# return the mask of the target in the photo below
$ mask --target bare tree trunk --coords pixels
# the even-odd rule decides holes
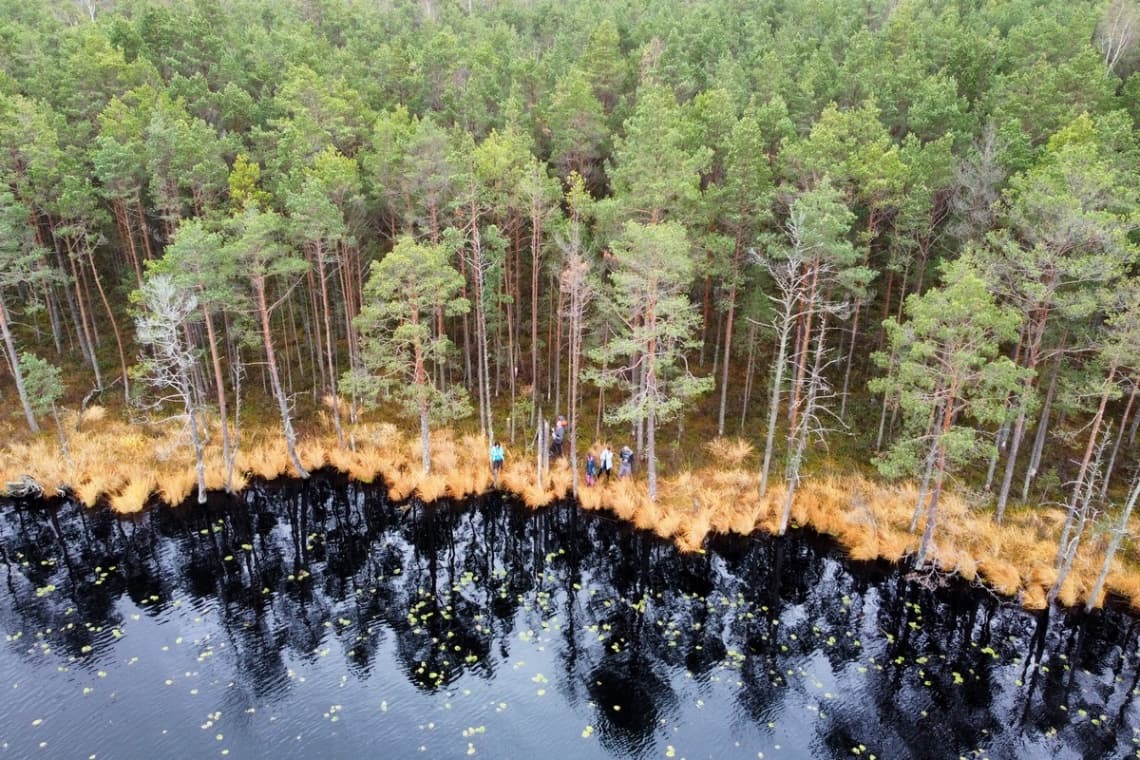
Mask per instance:
[[[325,335],[325,358],[328,363],[328,380],[332,398],[331,409],[338,446],[344,446],[344,439],[340,417],[337,378],[337,370],[334,355],[334,338],[331,328],[331,313],[325,269],[325,258],[323,254],[323,247],[318,243],[317,253],[318,275],[320,282],[320,293]]]
[[[998,460],[1001,452],[1005,447],[1008,439],[1010,426],[1008,421],[1002,423],[997,433],[995,443],[995,449],[990,459],[984,489],[987,493],[990,491],[995,473]]]
[[[475,290],[475,312],[479,389],[483,434],[489,441],[494,440],[493,425],[493,413],[491,407],[489,366],[485,295],[485,274],[481,235],[478,223],[478,219],[473,210],[472,217],[472,262]]]
[[[1036,371],[1040,356],[1040,350],[1049,313],[1049,308],[1040,308],[1035,311],[1032,323],[1027,328],[1028,344],[1025,367],[1030,371],[1023,382],[1023,388],[1018,401],[1018,415],[1013,430],[1006,467],[996,506],[995,521],[1000,524],[1003,519],[1019,451],[1023,436],[1027,412],[1028,398],[1032,393],[1036,383]]]
[[[936,435],[937,452],[933,486],[930,504],[927,510],[925,525],[916,560],[916,567],[921,567],[925,564],[926,558],[933,542],[933,536],[937,519],[937,508],[943,484],[945,474],[947,453],[944,443],[944,436],[949,432],[954,416],[954,404],[957,397],[957,386],[951,385],[947,392],[947,396],[942,411],[942,420]]]
[[[1022,489],[1022,501],[1027,500],[1031,482],[1036,478],[1048,432],[1051,409],[1057,379],[1060,369],[1060,362],[1058,362],[1051,379],[1042,408],[1034,441]]]
[[[791,326],[791,314],[786,313],[779,331],[778,350],[775,366],[770,399],[766,440],[759,487],[759,494],[762,499],[766,494],[768,479],[774,446],[776,426],[779,412],[781,391],[785,366],[787,358],[787,349]]]
[[[265,282],[261,277],[254,277],[253,283],[261,325],[268,370],[272,391],[279,407],[288,455],[298,475],[302,478],[309,478],[309,473],[302,464],[296,452],[296,436],[291,419],[288,402],[280,381],[270,326],[269,313],[265,291]]]
[[[539,275],[540,221],[540,215],[534,211],[534,205],[532,202],[531,257],[531,359],[532,409],[537,409],[539,398],[538,356],[538,316],[539,306],[538,295]]]
[[[555,338],[553,344],[554,359],[553,364],[553,374],[555,379],[554,402],[554,410],[556,414],[561,407],[562,378],[561,371],[562,345],[563,341],[562,316],[564,309],[565,294],[559,283],[558,296],[558,304],[556,313]]]
[[[1056,565],[1061,565],[1065,560],[1063,552],[1073,525],[1073,517],[1076,512],[1082,489],[1088,476],[1090,464],[1095,450],[1098,457],[1098,466],[1100,453],[1097,444],[1098,436],[1117,369],[1115,362],[1111,367],[1097,412],[1091,424],[1089,439],[1073,488],[1073,493],[1068,504],[1068,514],[1062,532],[1059,551],[1056,561]],[[1091,493],[1085,500],[1091,500]],[[1071,564],[1071,558],[1067,561]]]
[[[785,535],[788,526],[795,495],[800,479],[800,475],[810,429],[816,418],[816,404],[819,392],[822,391],[824,346],[827,329],[826,311],[822,317],[816,340],[813,363],[807,387],[803,413],[798,415],[798,428],[789,430],[789,458],[786,470],[786,492],[777,535]]]
[[[845,414],[848,395],[850,377],[854,356],[858,333],[859,321],[862,303],[861,299],[856,299],[855,304],[854,313],[852,323],[849,349],[845,363],[843,384],[840,396],[841,397],[839,414],[840,420],[845,420]]]
[[[651,336],[647,348],[642,383],[648,402],[646,418],[646,443],[648,486],[648,493],[650,500],[655,502],[657,498],[656,424],[657,377],[656,372],[656,304],[647,304],[646,325],[647,333]]]
[[[225,466],[225,489],[227,493],[233,493],[233,469],[234,459],[231,449],[226,395],[222,368],[215,333],[212,314],[207,306],[203,306],[204,319],[207,333],[207,340],[213,372],[215,389],[221,423],[221,433],[223,452],[223,462]]]
[[[1095,462],[1086,480],[1079,478],[1074,487],[1074,495],[1068,507],[1069,512],[1058,548],[1056,563],[1058,570],[1057,578],[1047,594],[1047,603],[1052,604],[1059,594],[1076,558],[1086,526],[1092,515],[1092,506],[1096,482],[1096,476],[1099,471],[1105,443],[1096,446]],[[1089,441],[1095,441],[1095,432]]]
[[[93,370],[96,387],[101,389],[103,385],[101,374],[94,348],[94,343],[85,301],[82,294],[78,292],[80,280],[75,259],[71,254],[69,242],[69,251],[66,257],[72,276],[76,283],[79,317],[78,321],[80,328],[77,332],[77,337],[80,345],[81,351]],[[66,289],[70,299],[70,290]]]
[[[191,402],[187,408],[188,422],[193,447],[195,454],[195,466],[197,486],[197,504],[204,504],[207,499],[207,493],[205,475],[204,443],[198,419],[198,412],[195,404]],[[185,392],[189,395],[193,393],[188,387]]]
[[[1102,487],[1099,495],[1102,500],[1106,497],[1108,488],[1124,433],[1126,427],[1136,399],[1138,387],[1136,383],[1133,383],[1133,387],[1121,419],[1119,428],[1102,481]]]
[[[1123,538],[1128,534],[1131,515],[1140,492],[1140,477],[1136,477],[1133,481],[1129,495],[1118,526],[1113,532],[1112,538],[1106,552],[1102,568],[1086,602],[1085,611],[1090,612],[1097,603],[1110,570],[1115,555],[1119,548]]]
[[[934,436],[926,457],[923,477],[920,484],[919,492],[909,528],[910,533],[915,533],[921,518],[925,504],[930,482],[935,464],[938,447],[938,438]]]
[[[757,325],[753,323],[749,326],[748,349],[741,406],[740,435],[744,435],[748,409],[754,382],[755,371],[756,337]]]
[[[94,259],[91,251],[87,251],[86,257],[90,265],[94,281],[111,323],[120,362],[126,403],[130,404],[130,395],[128,371],[122,339],[113,311],[102,285],[99,275],[94,263]]]
[[[18,354],[11,331],[6,304],[0,297],[0,332],[3,338],[14,380],[24,413],[30,429],[34,433],[39,433],[40,429],[31,406],[29,400]]]

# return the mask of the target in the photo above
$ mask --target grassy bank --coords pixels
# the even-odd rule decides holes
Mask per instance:
[[[193,496],[196,484],[191,452],[179,426],[137,427],[104,416],[97,409],[81,420],[71,419],[68,457],[63,457],[58,440],[49,435],[10,441],[0,449],[0,483],[13,483],[27,475],[43,486],[48,497],[66,491],[90,508],[105,504],[121,514],[138,511],[154,500],[176,505]],[[756,454],[746,441],[719,438],[706,445],[688,468],[662,480],[658,502],[650,502],[643,480],[618,481],[580,488],[578,502],[586,510],[608,509],[622,519],[673,541],[684,551],[699,551],[709,533],[775,531],[785,490],[778,482],[759,498]],[[432,436],[432,474],[424,476],[420,467],[418,437],[390,423],[369,423],[347,427],[344,448],[329,431],[311,430],[301,437],[298,452],[306,468],[331,467],[362,483],[383,479],[392,499],[462,497],[485,492],[492,487],[485,444],[478,436],[441,430]],[[933,561],[941,571],[978,581],[1034,610],[1045,606],[1047,591],[1057,578],[1052,562],[1064,515],[1060,509],[1036,507],[1011,511],[1001,527],[994,524],[990,510],[973,507],[958,493],[943,496]],[[919,536],[908,531],[918,494],[914,483],[890,484],[834,467],[803,481],[796,495],[792,515],[793,525],[809,527],[835,538],[855,560],[884,559],[898,563],[917,550]],[[545,483],[537,483],[533,452],[510,448],[499,486],[536,508],[569,495],[572,474],[566,461],[556,461]],[[240,490],[252,476],[269,479],[293,474],[283,442],[276,427],[247,427],[242,433],[233,486]],[[1109,536],[1104,530],[1088,537],[1058,598],[1063,605],[1074,606],[1087,600],[1101,567]],[[1140,611],[1140,562],[1134,542],[1118,553],[1106,589]],[[208,488],[219,490],[225,487],[225,472],[218,446],[209,446],[206,473]],[[1133,518],[1130,535],[1140,535],[1140,520]]]

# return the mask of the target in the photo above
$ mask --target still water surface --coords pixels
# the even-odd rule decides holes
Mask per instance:
[[[1025,758],[1140,757],[1140,661],[1137,620],[1115,612],[1086,618],[1031,616],[974,587],[930,589],[880,565],[852,565],[821,538],[716,540],[704,555],[682,556],[670,544],[563,504],[534,513],[494,496],[464,504],[392,506],[381,489],[321,475],[309,481],[257,485],[238,498],[214,497],[207,507],[155,509],[129,520],[65,505],[0,504],[0,758],[546,758]]]

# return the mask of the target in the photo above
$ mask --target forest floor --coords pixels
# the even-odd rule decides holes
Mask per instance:
[[[48,430],[38,436],[12,435],[0,449],[0,485],[18,482],[26,476],[43,486],[47,497],[69,493],[88,507],[106,505],[120,513],[136,512],[156,500],[173,506],[194,497],[196,478],[189,438],[179,424],[131,425],[93,407],[82,417],[65,420],[69,454],[63,456],[57,435]],[[578,502],[586,510],[607,509],[635,526],[674,541],[684,551],[700,551],[710,533],[776,532],[786,490],[777,477],[763,498],[759,494],[759,456],[751,443],[739,438],[714,438],[702,444],[693,436],[679,434],[664,450],[658,501],[649,500],[643,467],[637,468],[634,478],[587,487],[581,475]],[[1027,609],[1041,609],[1057,576],[1053,563],[1065,513],[1059,508],[1035,505],[1010,508],[1001,526],[994,523],[992,509],[964,490],[942,494],[928,580],[956,575],[1018,600]],[[382,479],[392,500],[463,498],[492,489],[485,442],[477,433],[443,430],[432,433],[432,473],[422,474],[418,436],[411,425],[377,421],[344,426],[345,442],[339,446],[325,409],[301,433],[297,453],[307,469],[333,468],[362,483]],[[910,532],[919,490],[913,482],[888,483],[851,464],[825,457],[805,475],[794,497],[791,528],[808,527],[834,538],[854,560],[885,560],[900,564],[917,551],[922,525]],[[498,485],[535,509],[571,495],[572,472],[566,459],[556,460],[540,485],[533,447],[507,444],[507,460]],[[294,476],[278,426],[243,423],[232,488],[239,491],[252,478]],[[1102,528],[1086,536],[1072,571],[1057,597],[1064,606],[1085,603],[1101,569],[1111,532]],[[1107,593],[1140,611],[1140,519],[1134,518],[1129,531],[1132,538],[1117,555],[1106,584]],[[214,421],[206,463],[206,482],[211,491],[226,488],[219,430]],[[588,449],[580,437],[580,468]],[[625,441],[609,441],[615,452]]]

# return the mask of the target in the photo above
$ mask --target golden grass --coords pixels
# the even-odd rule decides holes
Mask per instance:
[[[196,492],[197,484],[196,470],[192,468],[180,468],[164,471],[157,480],[157,487],[158,497],[165,503],[169,505],[180,505],[192,492]]]
[[[1121,573],[1111,573],[1106,582],[1107,589],[1128,600],[1133,609],[1140,611],[1140,576],[1135,573],[1127,574]]]
[[[717,437],[705,444],[705,448],[717,464],[724,467],[739,468],[742,464],[754,451],[752,444],[740,438],[731,438]]]
[[[62,459],[54,434],[12,435],[0,449],[0,483],[17,482],[27,474],[51,493],[64,486],[89,508],[104,502],[118,512],[138,511],[154,496],[167,504],[179,504],[197,491],[193,455],[184,427],[177,424],[137,427],[113,418],[101,407],[91,407],[69,439],[70,458]],[[660,478],[658,501],[649,501],[644,477],[587,485],[580,477],[578,505],[585,510],[607,509],[637,527],[673,541],[683,551],[700,551],[711,533],[750,534],[757,530],[776,531],[786,489],[778,480],[761,499],[751,444],[738,439],[716,439],[707,444],[707,465]],[[344,426],[348,443],[339,447],[328,431],[302,437],[296,450],[307,469],[330,466],[362,483],[382,477],[394,502],[416,496],[425,501],[483,493],[493,487],[484,438],[434,430],[431,437],[432,473],[423,475],[418,434],[404,435],[394,423],[370,422]],[[1019,597],[1026,608],[1041,608],[1057,577],[1052,561],[1064,514],[1058,509],[1024,507],[1010,510],[1003,525],[995,525],[988,509],[974,509],[958,494],[943,493],[930,560],[943,571],[984,582],[1001,594]],[[814,473],[800,484],[793,503],[791,527],[806,526],[833,537],[854,559],[902,562],[916,554],[921,536],[908,532],[918,494],[915,483],[885,484],[856,474]],[[542,488],[537,485],[533,452],[509,448],[497,488],[518,495],[526,505],[537,509],[569,495],[573,475],[565,459],[554,460]],[[295,474],[277,427],[244,427],[234,475],[234,488],[243,488],[250,477],[273,478]],[[1065,605],[1082,604],[1090,593],[1104,558],[1105,536],[1088,538],[1057,598]],[[1140,553],[1123,551],[1114,564],[1105,588],[1140,610]],[[207,487],[219,491],[226,484],[216,420],[211,420],[206,461]],[[1132,535],[1140,535],[1140,514],[1133,521]]]
[[[83,410],[80,416],[80,422],[85,425],[89,425],[98,423],[104,420],[106,416],[106,408],[100,405],[92,405]]]
[[[155,488],[155,479],[153,475],[140,473],[133,479],[126,484],[120,492],[111,496],[110,503],[112,509],[121,514],[134,513],[143,510]]]
[[[1021,603],[1024,608],[1028,610],[1041,610],[1047,608],[1047,588],[1036,585],[1028,585],[1022,594],[1021,599]]]
[[[1021,575],[1016,566],[1005,560],[994,558],[979,563],[979,570],[981,575],[987,583],[999,593],[1008,596],[1016,596],[1021,587]]]

